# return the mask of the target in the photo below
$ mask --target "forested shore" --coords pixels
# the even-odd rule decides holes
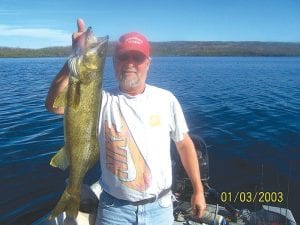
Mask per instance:
[[[240,42],[215,42],[209,41],[205,42],[195,41],[174,41],[170,42],[152,42],[152,56],[224,56],[300,56],[300,43],[296,42],[246,42],[248,41]],[[0,57],[4,58],[25,57],[65,57],[71,55],[71,46],[63,46],[61,47],[51,47],[36,49],[20,48],[0,47]],[[115,42],[110,42],[109,44],[108,55],[111,56],[114,48]]]

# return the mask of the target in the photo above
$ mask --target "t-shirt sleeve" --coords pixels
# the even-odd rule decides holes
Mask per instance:
[[[177,142],[183,140],[184,136],[188,131],[188,127],[183,113],[182,108],[178,101],[174,95],[172,95],[171,108],[171,137],[174,142]]]

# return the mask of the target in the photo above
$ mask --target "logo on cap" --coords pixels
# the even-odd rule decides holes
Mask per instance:
[[[130,37],[126,39],[125,42],[127,42],[129,44],[136,44],[140,45],[144,42],[139,38],[137,37]]]

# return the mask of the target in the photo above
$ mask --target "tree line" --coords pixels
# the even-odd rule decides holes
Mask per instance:
[[[217,42],[183,41],[172,41],[170,42],[151,42],[152,50],[152,56],[300,56],[300,43],[296,42],[223,42],[219,41]],[[9,58],[14,57],[66,57],[70,55],[72,50],[70,46],[64,46],[62,47],[51,47],[36,49],[20,48],[0,47],[0,57],[5,57]],[[109,42],[108,56],[112,56],[115,42]]]

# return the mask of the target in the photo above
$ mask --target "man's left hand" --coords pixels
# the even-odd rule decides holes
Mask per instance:
[[[191,198],[191,205],[195,216],[199,218],[201,218],[204,214],[204,212],[206,208],[206,204],[205,199],[203,191],[202,193],[194,193]]]

